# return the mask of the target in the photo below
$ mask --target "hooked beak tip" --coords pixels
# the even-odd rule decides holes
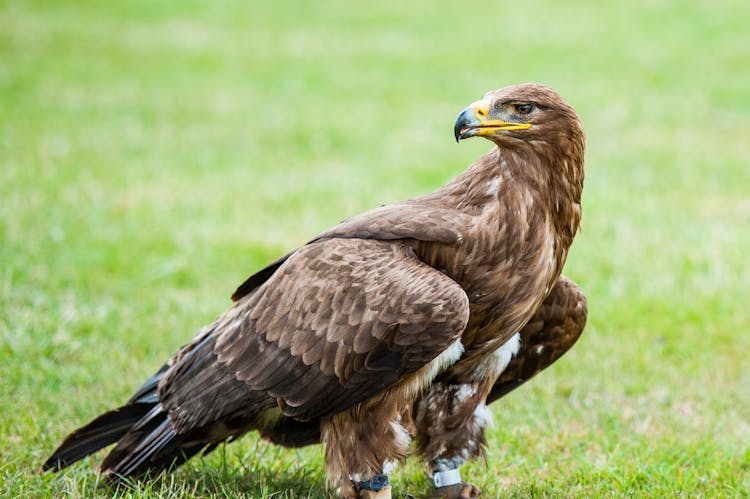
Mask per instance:
[[[456,120],[454,124],[454,136],[457,143],[461,140],[468,137],[465,134],[469,129],[474,120],[474,116],[472,108],[465,108],[459,115]]]

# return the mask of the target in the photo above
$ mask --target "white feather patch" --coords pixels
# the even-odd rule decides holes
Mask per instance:
[[[492,414],[485,404],[478,405],[473,414],[474,421],[479,427],[484,428],[492,424]]]
[[[459,402],[463,402],[476,393],[476,385],[470,384],[463,384],[459,386],[459,387],[455,395]]]
[[[519,332],[512,336],[509,340],[493,353],[497,360],[497,365],[496,367],[498,375],[505,370],[512,359],[518,352],[520,348],[520,341],[521,339]]]
[[[496,177],[488,182],[488,186],[485,192],[485,196],[492,196],[497,195],[499,187],[503,181],[502,177]]]
[[[441,372],[454,363],[460,358],[464,351],[464,347],[460,340],[457,340],[430,362],[428,372],[425,377],[428,383],[429,383]]]
[[[409,397],[414,397],[430,385],[438,374],[454,363],[460,358],[464,351],[464,347],[460,340],[456,340],[429,363],[421,368],[418,376],[414,377],[408,384],[404,385],[402,393]]]
[[[411,437],[408,432],[399,422],[395,421],[391,421],[390,424],[393,430],[395,436],[396,442],[398,446],[404,448],[408,446],[411,441]]]
[[[386,460],[383,462],[382,473],[384,475],[390,476],[395,470],[398,464],[398,462],[394,460]]]

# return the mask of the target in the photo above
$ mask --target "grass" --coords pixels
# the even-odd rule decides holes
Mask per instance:
[[[458,173],[489,146],[480,140],[454,145],[450,129],[456,113],[486,90],[525,80],[551,83],[579,110],[588,133],[584,222],[565,271],[586,289],[590,303],[589,325],[575,350],[532,382],[495,405],[488,464],[474,463],[464,470],[490,497],[655,496],[748,496],[750,488],[750,326],[748,249],[750,245],[750,83],[747,29],[750,7],[746,1],[518,2],[370,2],[366,9],[349,2],[159,2],[142,0],[6,2],[0,5],[0,454],[0,496],[88,496],[96,493],[98,455],[58,475],[40,474],[38,466],[68,430],[122,401],[172,352],[227,306],[230,293],[252,271],[345,217],[374,206],[427,192]],[[117,495],[156,497],[210,496],[297,497],[325,495],[320,447],[288,452],[249,436],[164,478],[137,484]],[[418,494],[428,491],[420,464],[412,460],[395,477],[396,490]]]

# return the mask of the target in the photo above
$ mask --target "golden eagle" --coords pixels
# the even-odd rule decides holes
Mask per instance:
[[[389,475],[413,448],[426,462],[438,497],[471,497],[480,491],[461,480],[458,468],[467,460],[482,454],[490,414],[486,405],[534,376],[568,350],[581,334],[588,310],[580,288],[560,274],[580,222],[585,137],[577,113],[556,91],[539,84],[521,84],[491,92],[462,111],[454,124],[456,141],[479,135],[493,141],[493,148],[450,183],[431,193],[354,216],[252,275],[233,294],[234,305],[177,352],[124,406],[106,413],[69,435],[42,467],[56,471],[110,444],[117,444],[101,464],[101,471],[113,480],[170,467],[255,429],[272,442],[287,446],[323,443],[327,475],[342,497],[390,497]]]

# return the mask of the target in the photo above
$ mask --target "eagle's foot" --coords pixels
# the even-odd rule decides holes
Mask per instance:
[[[433,488],[432,499],[473,499],[479,497],[481,494],[481,490],[473,484],[462,482],[456,484]]]
[[[378,490],[373,490],[369,489],[360,491],[358,497],[360,499],[391,499],[391,486],[385,486]]]
[[[356,491],[358,499],[391,499],[391,487],[389,481],[389,477],[386,475],[374,475],[371,479],[363,481],[356,481],[353,483]]]

